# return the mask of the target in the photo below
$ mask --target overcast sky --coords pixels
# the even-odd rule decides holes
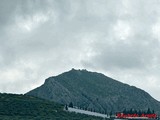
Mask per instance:
[[[85,69],[93,71],[101,72],[106,75],[125,83],[136,86],[150,93],[155,98],[160,101],[160,20],[160,0],[0,0],[0,92],[25,93],[34,88],[37,87],[43,83],[45,79],[51,76],[57,75],[72,68],[79,69]]]

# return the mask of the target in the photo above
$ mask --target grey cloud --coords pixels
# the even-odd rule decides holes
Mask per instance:
[[[91,63],[95,66],[103,68],[108,70],[109,69],[115,68],[115,69],[119,68],[124,69],[144,69],[148,66],[151,66],[153,62],[152,62],[157,55],[156,49],[154,48],[158,48],[159,45],[158,45],[157,41],[152,40],[154,41],[147,40],[147,44],[145,40],[141,42],[141,40],[137,38],[136,39],[137,42],[132,42],[128,44],[127,44],[122,41],[117,42],[113,44],[108,44],[107,40],[105,44],[98,45],[98,43],[95,44],[95,48],[92,48],[96,51],[100,51],[97,55],[90,58],[89,59],[90,65]],[[85,62],[84,63],[85,65]]]

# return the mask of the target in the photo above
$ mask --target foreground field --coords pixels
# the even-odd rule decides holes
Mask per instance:
[[[70,113],[63,110],[63,105],[58,104],[53,102],[48,101],[34,97],[24,95],[6,94],[1,94],[0,92],[0,120],[101,120],[104,118],[95,117],[82,114]]]

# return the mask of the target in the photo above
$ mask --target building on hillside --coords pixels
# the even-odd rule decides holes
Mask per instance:
[[[152,113],[148,114],[147,113],[139,114],[135,113],[129,114],[119,112],[118,114],[117,112],[114,120],[159,120],[159,118],[157,114],[153,113],[151,114]]]

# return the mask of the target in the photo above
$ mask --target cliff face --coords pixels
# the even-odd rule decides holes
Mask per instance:
[[[41,86],[27,93],[29,95],[30,95],[42,98],[64,104],[68,104],[71,102],[76,106],[81,107],[87,109],[91,109],[100,112],[108,112],[112,111],[114,112],[132,108],[135,109],[147,110],[149,108],[153,109],[158,112],[160,111],[160,103],[149,95],[149,94],[142,90],[133,86],[130,86],[126,84],[124,84],[106,76],[100,73],[92,72],[90,72],[86,70],[77,70],[73,69],[69,71],[61,74],[57,76],[51,77],[45,80],[45,83]]]

